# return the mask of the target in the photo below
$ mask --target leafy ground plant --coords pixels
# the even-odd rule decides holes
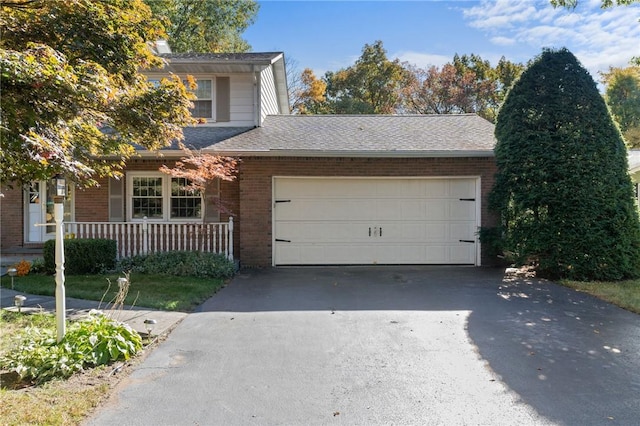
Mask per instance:
[[[143,357],[137,356],[127,361],[120,361],[111,365],[104,365],[82,371],[73,375],[67,379],[54,379],[37,386],[21,380],[15,372],[0,369],[0,423],[4,425],[24,425],[28,424],[49,425],[73,425],[80,424],[88,414],[108,398],[111,391],[130,371],[132,366],[140,362]],[[12,337],[28,327],[55,328],[55,316],[45,313],[27,315],[0,309],[0,357],[7,353],[14,344]]]
[[[225,256],[220,254],[189,251],[172,251],[170,252],[163,252],[151,253],[147,255],[141,255],[130,258],[122,259],[117,266],[117,271],[129,271],[146,274],[163,274],[177,276],[186,276],[204,278],[230,278],[235,273],[235,266],[233,262],[228,260]]]
[[[129,359],[143,348],[140,335],[129,326],[96,312],[83,319],[71,324],[61,342],[57,343],[55,328],[29,327],[15,336],[15,345],[0,360],[0,367],[17,373],[22,380],[29,380],[38,384],[57,378],[66,378],[83,369]]]

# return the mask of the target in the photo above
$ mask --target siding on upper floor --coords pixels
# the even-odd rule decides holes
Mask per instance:
[[[232,74],[230,80],[230,87],[231,91],[230,104],[230,122],[224,124],[231,126],[255,126],[254,99],[254,78],[252,74]]]
[[[278,105],[278,101],[275,87],[275,83],[272,66],[261,71],[260,77],[261,81],[260,86],[261,94],[260,101],[261,99],[260,114],[260,123],[263,122],[267,115],[274,115],[279,114],[280,111]]]
[[[229,127],[252,127],[256,125],[256,115],[255,111],[256,107],[254,77],[254,73],[238,73],[234,74],[193,74],[192,76],[197,80],[204,80],[209,79],[213,81],[214,93],[213,108],[215,118],[216,114],[216,77],[229,77],[230,95],[229,104],[230,120],[226,121],[216,122],[214,118],[207,120],[210,125]],[[147,75],[149,79],[159,79],[168,76],[161,74],[155,73]],[[275,86],[268,90],[275,95]],[[273,85],[273,78],[271,83],[266,83]]]

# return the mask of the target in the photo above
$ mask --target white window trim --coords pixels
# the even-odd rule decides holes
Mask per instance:
[[[142,222],[144,218],[133,218],[133,201],[133,178],[138,177],[143,177],[162,178],[162,205],[163,219],[149,218],[148,221],[155,222],[188,223],[200,222],[203,220],[202,215],[205,211],[201,208],[201,217],[193,218],[170,218],[171,204],[171,181],[172,177],[164,173],[151,171],[131,171],[126,173],[126,213],[127,221],[132,222]],[[203,208],[205,201],[201,193],[200,197]]]
[[[212,92],[210,102],[211,100],[211,105],[212,117],[203,117],[202,119],[206,120],[208,124],[209,123],[215,123],[217,115],[216,106],[216,101],[217,89],[216,85],[217,81],[216,76],[212,75],[201,75],[191,74],[196,81],[196,85],[200,80],[211,80],[211,88]],[[185,78],[183,81],[187,80]]]
[[[216,109],[217,101],[216,97],[217,93],[217,80],[218,74],[214,75],[208,74],[188,74],[196,80],[196,84],[200,80],[211,80],[211,91],[212,89],[211,98],[211,105],[212,117],[208,118],[202,118],[208,123],[216,123],[217,111]],[[158,82],[164,78],[168,78],[168,76],[163,74],[148,74],[147,77],[147,81],[152,82]],[[182,81],[186,83],[186,75],[180,76]],[[228,77],[231,75],[224,74],[220,74],[219,77]]]

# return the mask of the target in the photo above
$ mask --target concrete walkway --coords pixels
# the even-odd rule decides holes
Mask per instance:
[[[169,312],[137,307],[125,306],[120,310],[111,310],[109,306],[104,303],[66,297],[66,316],[70,320],[85,316],[93,309],[102,311],[109,314],[112,318],[127,324],[142,335],[146,335],[147,331],[144,323],[144,319],[155,319],[157,323],[152,331],[152,335],[161,335],[167,332],[186,317],[187,313],[179,312]],[[0,288],[0,308],[17,311],[14,302],[15,296],[22,295],[26,297],[22,311],[26,313],[41,312],[48,312],[55,313],[55,298],[50,296],[32,295],[5,288]]]
[[[522,277],[510,277],[496,269],[462,267],[346,267],[342,268],[281,268],[240,272],[231,283],[184,320],[134,371],[109,402],[85,423],[92,425],[547,425],[638,425],[640,408],[640,317],[591,297],[548,282]]]

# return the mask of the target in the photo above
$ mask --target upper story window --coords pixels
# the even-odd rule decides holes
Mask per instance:
[[[212,80],[208,79],[197,79],[197,87],[193,92],[198,99],[192,101],[194,105],[192,112],[192,116],[196,118],[204,118],[209,119],[213,118],[213,87]]]
[[[191,111],[192,117],[216,122],[229,122],[231,119],[230,107],[231,103],[230,84],[230,76],[216,76],[212,78],[196,78],[197,87],[193,90],[189,90],[197,97],[192,102],[194,107]],[[148,82],[156,86],[160,83],[160,79],[155,76],[148,78]],[[183,83],[188,87],[186,80]]]
[[[130,218],[134,220],[146,218],[154,220],[196,220],[202,218],[202,194],[197,191],[188,191],[184,189],[187,182],[185,178],[174,178],[157,172],[129,172],[127,189]]]

